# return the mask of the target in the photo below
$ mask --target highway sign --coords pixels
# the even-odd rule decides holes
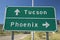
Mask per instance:
[[[57,27],[56,23],[56,19],[55,10],[53,7],[7,7],[6,14],[5,22],[4,29],[5,30],[16,31],[20,30],[18,31],[56,31],[56,25]]]
[[[55,18],[55,14],[54,9],[53,7],[8,7],[6,11],[6,17],[26,17],[39,18]]]

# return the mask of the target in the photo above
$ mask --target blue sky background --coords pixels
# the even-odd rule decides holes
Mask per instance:
[[[5,9],[7,6],[32,6],[32,0],[0,0],[0,24],[3,24],[4,22]],[[34,0],[34,6],[52,6],[56,8],[57,20],[60,20],[60,0]]]

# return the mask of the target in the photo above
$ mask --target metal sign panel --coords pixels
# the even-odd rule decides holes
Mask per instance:
[[[56,22],[55,9],[52,7],[7,7],[6,14],[5,22],[4,29],[5,30],[10,30],[15,31],[13,30],[17,31],[19,30],[22,31],[56,31]]]

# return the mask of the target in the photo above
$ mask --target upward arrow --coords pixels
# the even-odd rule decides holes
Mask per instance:
[[[16,15],[17,17],[19,12],[20,12],[17,8],[14,12],[16,13]]]

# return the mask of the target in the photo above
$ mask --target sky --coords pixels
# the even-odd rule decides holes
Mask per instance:
[[[3,24],[4,22],[4,18],[5,16],[4,17],[5,13],[5,8],[8,6],[32,6],[32,0],[0,0],[0,24]],[[56,16],[57,20],[60,20],[60,0],[34,0],[34,6],[51,6],[55,7],[56,11]]]

